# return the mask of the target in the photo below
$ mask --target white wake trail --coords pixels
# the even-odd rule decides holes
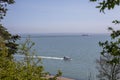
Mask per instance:
[[[59,60],[63,60],[65,59],[60,57],[56,57],[44,56],[28,56],[27,57],[31,58],[35,58],[48,59],[52,59]],[[13,56],[18,57],[25,58],[25,56],[23,55],[15,55]]]
[[[41,56],[32,56],[35,58],[39,58],[48,59],[52,59],[63,60],[63,58],[57,57],[53,57]]]

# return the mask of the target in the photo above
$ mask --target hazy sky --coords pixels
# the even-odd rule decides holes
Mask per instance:
[[[97,9],[94,7],[98,4],[89,2],[89,0],[14,0],[17,2],[14,4],[9,6],[8,9],[9,9],[7,15],[4,19],[3,22],[5,27],[12,33],[104,33],[108,32],[107,27],[112,25],[111,24],[112,20],[117,19],[118,19],[120,12],[118,11],[120,11],[118,7],[113,10],[109,11],[105,11],[107,12],[104,14],[99,12],[99,9]]]

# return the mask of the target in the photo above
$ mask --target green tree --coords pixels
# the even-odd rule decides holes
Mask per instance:
[[[119,80],[120,78],[120,30],[114,30],[114,29],[110,27],[108,28],[111,32],[112,31],[110,35],[111,39],[112,40],[107,40],[104,42],[99,42],[99,44],[102,48],[100,59],[97,60],[97,62],[98,66],[97,66],[99,73],[97,76],[100,80]],[[101,10],[99,11],[104,13],[105,9],[106,9],[110,10],[115,8],[115,7],[120,5],[120,0],[89,0],[93,2],[98,2],[98,6],[95,7],[100,9]],[[117,24],[119,24],[120,22],[120,21],[116,20],[112,21],[112,23]]]
[[[106,9],[110,10],[115,8],[115,6],[119,6],[120,4],[120,0],[89,0],[92,2],[98,2],[98,6],[95,7],[100,9],[100,13],[102,11],[103,13],[105,9]]]
[[[0,59],[0,80],[47,80],[45,77],[47,73],[45,73],[42,65],[41,64],[41,59],[37,58],[35,58],[35,61],[33,57],[29,57],[27,56],[31,54],[28,52],[33,50],[31,50],[33,45],[32,45],[33,43],[27,40],[24,44],[23,42],[24,46],[23,45],[19,46],[21,47],[20,51],[26,53],[24,54],[28,54],[24,57],[27,58],[27,62],[26,59],[24,60],[25,59],[18,61],[16,59],[16,61],[12,59],[13,60],[9,60],[8,57],[5,57],[9,54],[7,54],[8,52],[3,41],[5,41],[1,39],[0,43],[2,44],[0,45],[2,49],[0,52],[0,56],[1,54]],[[30,45],[27,45],[28,44]]]
[[[19,44],[16,43],[16,39],[17,41],[20,37],[17,35],[15,35],[15,36],[9,33],[5,27],[1,24],[0,25],[0,80],[50,80],[48,79],[52,80],[56,80],[59,75],[60,77],[62,73],[59,70],[58,74],[57,74],[52,78],[46,78],[46,77],[48,74],[48,72],[46,72],[45,73],[44,68],[41,63],[41,59],[37,58],[38,57],[34,58],[35,56],[34,48],[33,50],[32,47],[33,45],[34,47],[34,43],[29,39],[26,40],[25,43]],[[9,4],[13,4],[14,2],[14,0],[0,0],[0,23],[1,21],[4,17],[6,15],[7,9],[7,5]],[[20,60],[19,61],[14,59],[12,54],[15,54],[16,53],[24,55],[24,59]]]
[[[2,18],[3,19],[6,14],[7,10],[8,10],[7,7],[8,4],[12,4],[16,1],[12,0],[0,0],[0,22]]]
[[[5,44],[8,49],[8,56],[6,57],[11,57],[11,55],[16,53],[17,52],[17,48],[18,44],[17,45],[16,40],[17,40],[21,37],[17,35],[13,35],[7,31],[7,29],[0,23],[0,38],[1,36],[4,40],[4,42]],[[0,21],[1,23],[1,21],[4,17],[6,15],[7,9],[7,5],[15,3],[14,2],[14,0],[0,0]]]
[[[97,68],[99,72],[100,73],[96,76],[101,80],[119,80],[120,78],[120,38],[116,37],[117,36],[116,33],[118,34],[117,32],[119,31],[116,31],[111,28],[108,29],[112,30],[111,36],[111,40],[109,42],[108,40],[104,42],[100,42],[99,44],[102,48],[100,59],[97,60],[97,64],[98,64]]]
[[[46,77],[50,74],[49,73],[44,71],[44,68],[41,62],[41,58],[37,57],[37,55],[35,55],[35,50],[33,48],[34,44],[35,46],[34,42],[33,42],[28,38],[27,37],[26,41],[20,44],[19,45],[19,54],[21,55],[17,56],[22,59],[17,59],[19,60],[15,59],[9,60],[8,57],[6,57],[8,54],[8,50],[5,45],[4,42],[4,41],[0,36],[0,48],[1,46],[2,50],[0,50],[0,80],[57,80],[57,76],[58,77],[62,75],[61,71],[57,71],[59,72],[53,77],[48,77],[48,78]],[[24,57],[19,57],[22,55]]]

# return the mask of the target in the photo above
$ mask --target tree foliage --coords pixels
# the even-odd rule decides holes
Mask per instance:
[[[24,43],[19,44],[19,55],[15,56],[18,57],[11,60],[10,61],[8,57],[6,57],[8,54],[8,50],[5,45],[4,43],[4,39],[3,41],[1,37],[0,42],[0,48],[1,46],[2,50],[0,50],[0,80],[56,80],[57,78],[57,77],[61,76],[62,72],[61,74],[61,71],[57,71],[59,72],[53,77],[48,78],[46,77],[50,74],[49,73],[44,71],[44,68],[41,62],[41,58],[38,58],[36,54],[35,56],[35,50],[33,48],[34,44],[28,37]],[[21,56],[22,54],[22,58]],[[17,59],[18,58],[20,59]]]
[[[111,40],[107,40],[104,42],[99,42],[99,44],[102,48],[100,59],[97,60],[97,62],[98,66],[97,66],[99,73],[97,76],[100,80],[119,80],[120,78],[120,30],[114,30],[114,29],[110,27],[108,28],[111,32],[110,36],[111,38]],[[115,8],[115,7],[120,5],[120,0],[89,0],[93,2],[98,2],[98,6],[95,7],[100,9],[100,12],[104,12],[106,8],[107,9],[110,10]],[[120,22],[120,21],[116,20],[112,21],[112,23],[117,24],[119,24]]]
[[[0,0],[0,22],[2,18],[3,19],[6,14],[7,10],[8,10],[7,7],[8,4],[12,4],[16,1],[12,0]]]
[[[112,31],[111,36],[111,41],[108,41],[108,40],[104,42],[99,42],[99,44],[102,48],[101,55],[99,60],[97,60],[97,64],[100,66],[97,66],[97,67],[99,71],[99,75],[96,76],[99,78],[101,79],[99,80],[119,80],[120,78],[120,39],[119,34],[120,36],[120,31],[118,30],[116,31],[111,28],[108,29]]]
[[[50,78],[46,78],[46,77],[48,74],[48,72],[45,72],[44,69],[43,65],[41,63],[41,59],[37,58],[38,57],[34,58],[35,54],[34,49],[31,48],[35,45],[34,44],[30,39],[26,39],[26,41],[25,42],[21,44],[17,44],[16,41],[21,37],[17,35],[13,35],[9,33],[5,27],[1,24],[0,25],[0,80],[56,80],[59,75],[60,77],[62,73],[59,70],[58,72],[54,77]],[[7,10],[7,5],[9,4],[13,4],[14,2],[14,0],[0,0],[0,22],[6,14]],[[15,54],[16,53],[22,55],[24,55],[24,59],[19,59],[17,60],[13,58],[13,54]]]
[[[35,61],[32,57],[30,58],[29,59],[27,55],[25,55],[25,58],[28,58],[26,62],[26,59],[25,59],[18,61],[12,60],[12,61],[8,59],[9,58],[5,56],[9,55],[6,53],[9,52],[5,50],[7,50],[2,40],[1,42],[2,43],[1,45],[3,49],[1,51],[1,55],[3,56],[0,56],[0,79],[3,80],[47,80],[45,77],[46,74],[48,74],[44,72],[43,66],[40,65],[40,59],[37,59],[37,57]],[[19,46],[22,47],[22,51],[28,54],[29,55],[31,54],[25,49],[28,48],[30,49],[28,50],[32,49],[32,45],[31,47],[26,45],[25,43],[25,46]],[[27,41],[27,44],[31,44],[31,43]],[[39,66],[38,64],[39,62]]]
[[[99,72],[99,75],[98,73],[97,78],[99,78],[99,80],[119,80],[120,78],[120,64],[115,64],[117,63],[112,64],[108,62],[115,56],[112,56],[108,54],[105,56],[103,56],[101,55],[100,59],[96,61],[98,65],[97,64],[97,68]]]
[[[12,56],[11,55],[16,53],[17,52],[17,48],[18,44],[15,42],[21,37],[17,35],[13,35],[8,32],[6,28],[1,25],[3,24],[0,24],[0,37],[2,37],[5,41],[4,42],[6,46],[7,49],[8,47],[8,57]]]
[[[18,44],[17,45],[16,40],[17,40],[21,37],[17,35],[13,35],[9,33],[5,27],[1,24],[0,25],[0,37],[2,37],[5,41],[4,42],[6,46],[7,49],[8,47],[8,56],[6,57],[11,57],[11,55],[16,53],[17,52],[17,48]],[[0,22],[6,14],[7,10],[7,5],[9,4],[13,4],[14,2],[14,0],[0,0]]]
[[[106,9],[110,10],[115,8],[115,6],[119,6],[120,4],[120,0],[89,0],[92,2],[98,2],[98,6],[95,7],[100,9],[100,12],[104,12],[105,8]]]

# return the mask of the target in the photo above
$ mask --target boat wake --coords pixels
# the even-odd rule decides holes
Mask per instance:
[[[63,58],[61,57],[55,57],[43,56],[28,56],[26,57],[33,58],[37,58],[35,59],[39,58],[44,59],[48,59],[61,60],[73,60],[69,57],[64,56]],[[25,58],[25,56],[23,55],[15,55],[13,56],[18,57]]]
[[[41,56],[33,56],[37,58],[48,59],[54,59],[59,60],[63,60],[63,58],[57,57],[53,57]]]

